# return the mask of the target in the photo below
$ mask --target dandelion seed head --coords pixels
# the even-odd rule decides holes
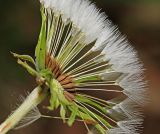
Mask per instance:
[[[43,22],[46,30],[45,37],[46,48],[45,63],[45,69],[49,69],[53,75],[54,80],[61,86],[56,90],[52,89],[56,94],[53,98],[54,107],[61,106],[61,115],[64,121],[66,109],[70,111],[71,115],[67,124],[72,125],[77,117],[83,120],[85,126],[90,133],[88,125],[92,125],[98,131],[103,134],[107,133],[112,134],[138,134],[141,128],[143,119],[141,105],[144,105],[146,101],[146,83],[143,77],[143,66],[139,60],[137,53],[125,37],[118,30],[117,26],[114,26],[111,21],[107,19],[107,16],[98,9],[94,4],[87,0],[40,0],[43,8],[42,13],[47,19]],[[94,96],[98,92],[104,92],[106,95],[111,93],[115,94],[111,98],[101,99],[103,98]],[[67,104],[65,99],[69,100],[69,105]],[[55,96],[57,99],[54,101]],[[90,91],[92,95],[89,94]]]

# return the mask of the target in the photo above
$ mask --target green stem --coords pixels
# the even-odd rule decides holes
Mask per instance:
[[[47,90],[43,90],[40,86],[36,87],[26,99],[20,107],[11,115],[0,125],[0,134],[5,134],[10,130],[14,128],[19,122],[21,120],[25,117],[27,113],[33,109],[33,107],[34,107],[41,103],[47,96],[48,95]]]

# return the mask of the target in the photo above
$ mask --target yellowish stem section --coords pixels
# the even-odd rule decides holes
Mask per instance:
[[[19,122],[20,121],[26,116],[28,112],[30,112],[33,108],[34,107],[41,103],[47,96],[47,90],[42,89],[39,85],[38,87],[35,88],[22,104],[19,108],[4,121],[0,126],[0,134],[5,134],[10,130],[14,128]]]

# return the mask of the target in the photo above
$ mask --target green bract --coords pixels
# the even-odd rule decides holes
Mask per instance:
[[[36,67],[38,71],[40,71],[44,69],[45,69],[45,64],[46,50],[46,17],[44,13],[44,9],[42,6],[41,10],[42,20],[42,24],[40,33],[38,42],[35,53],[36,59]]]

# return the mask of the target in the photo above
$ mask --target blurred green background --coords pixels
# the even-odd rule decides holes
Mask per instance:
[[[10,113],[15,107],[18,102],[18,98],[21,94],[25,95],[27,91],[31,91],[35,86],[35,80],[31,77],[17,64],[15,60],[10,53],[10,51],[16,52],[22,54],[29,54],[34,56],[34,49],[36,45],[41,23],[39,8],[39,0],[0,0],[0,86],[0,122],[2,122]],[[139,56],[142,60],[145,66],[147,79],[149,82],[149,95],[151,102],[144,109],[145,113],[144,134],[160,134],[160,0],[93,0],[98,6],[103,11],[107,13],[108,17],[112,20],[114,24],[118,25],[121,32],[126,35],[131,43],[132,43],[139,53]],[[10,134],[54,134],[85,134],[86,132],[82,124],[77,123],[71,128],[64,124],[60,121],[54,120],[41,119],[36,122],[28,127],[18,130],[11,131]]]

